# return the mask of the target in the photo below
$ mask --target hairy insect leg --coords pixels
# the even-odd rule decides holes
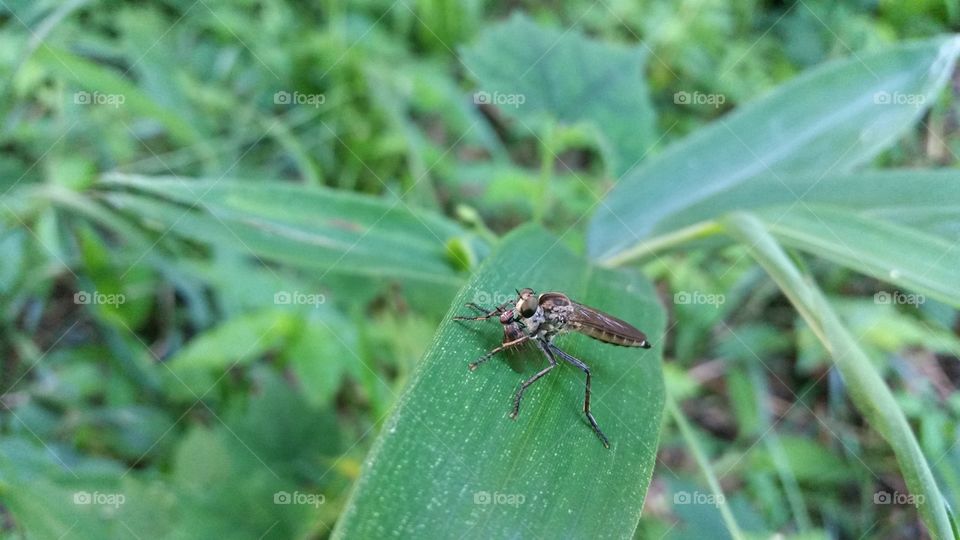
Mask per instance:
[[[475,361],[468,364],[468,368],[472,371],[476,369],[478,365],[488,360],[498,353],[504,350],[521,344],[530,339],[530,337],[526,335],[514,340],[506,342],[482,356]]]
[[[490,310],[480,306],[472,302],[465,304],[465,306],[474,310],[481,315],[473,317],[465,316],[454,316],[452,320],[484,320],[500,315],[503,311],[504,306],[502,305]]]
[[[561,358],[585,372],[586,376],[584,411],[591,426],[606,448],[610,447],[607,437],[603,433],[591,412],[590,407],[591,381],[591,372],[589,367],[584,363],[575,357],[560,349],[551,343],[546,344],[547,348],[561,357]]]
[[[541,340],[537,340],[538,345],[547,357],[550,365],[545,368],[524,382],[515,395],[514,400],[514,405],[513,410],[510,416],[512,419],[516,419],[519,413],[519,408],[523,393],[528,387],[548,373],[557,366],[557,361],[546,346]]]

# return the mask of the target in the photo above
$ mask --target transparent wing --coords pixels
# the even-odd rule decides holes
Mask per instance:
[[[649,348],[650,345],[645,334],[627,322],[585,305],[570,301],[572,311],[568,318],[568,322],[573,329],[600,341],[623,346]]]

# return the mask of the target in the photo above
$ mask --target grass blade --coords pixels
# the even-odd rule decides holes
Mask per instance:
[[[760,217],[766,220],[770,232],[786,245],[806,251],[857,271],[915,290],[956,306],[960,306],[960,280],[957,281],[956,270],[960,265],[960,249],[954,249],[954,243],[933,235],[876,219],[858,216],[846,210],[806,206],[784,212],[774,209],[761,213]]]
[[[728,531],[734,540],[741,540],[745,538],[730,509],[708,457],[702,448],[696,434],[685,417],[677,404],[671,397],[667,401],[666,407],[671,417],[678,428],[706,479]]]
[[[746,246],[754,257],[779,286],[830,353],[850,393],[851,399],[872,427],[891,445],[907,485],[913,495],[919,495],[917,508],[932,537],[946,539],[954,537],[945,501],[916,439],[903,413],[891,392],[873,364],[847,330],[811,278],[800,271],[757,217],[739,212],[726,221],[729,232]]]
[[[455,223],[428,212],[414,211],[399,202],[390,202],[369,196],[289,184],[249,182],[230,180],[180,180],[121,175],[110,175],[99,184],[106,189],[104,197],[118,209],[160,227],[160,232],[170,230],[185,237],[217,245],[226,245],[245,253],[306,268],[335,269],[370,276],[399,278],[403,277],[455,287],[464,281],[462,270],[470,266],[469,256],[452,249],[453,245],[472,247],[473,239]]]
[[[636,324],[649,333],[655,348],[648,350],[614,347],[577,335],[560,338],[557,344],[589,364],[593,371],[593,411],[612,444],[605,450],[587,424],[582,413],[584,373],[563,364],[527,391],[518,420],[508,418],[517,385],[546,365],[535,349],[527,349],[513,357],[496,358],[469,373],[466,364],[501,342],[502,332],[497,322],[463,324],[446,318],[370,454],[362,475],[335,532],[334,538],[410,536],[438,538],[577,537],[585,538],[630,537],[635,530],[655,461],[664,396],[659,347],[666,320],[650,283],[637,274],[593,268],[558,245],[557,239],[531,226],[509,235],[458,296],[450,314],[464,313],[463,303],[485,298],[489,304],[525,285],[540,291],[558,290]]]
[[[591,257],[602,260],[621,257],[637,243],[646,241],[660,222],[697,204],[711,202],[711,197],[760,175],[843,173],[866,164],[915,124],[949,79],[960,50],[960,38],[952,37],[897,45],[879,53],[825,64],[804,74],[762,98],[743,107],[677,143],[621,180],[606,198],[589,225],[588,244]],[[733,207],[714,207],[715,217],[739,207],[751,208],[752,193],[741,193]]]

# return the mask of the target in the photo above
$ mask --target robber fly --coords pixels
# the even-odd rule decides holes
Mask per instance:
[[[471,371],[501,351],[533,341],[547,358],[549,365],[522,383],[515,396],[511,418],[516,420],[524,391],[558,365],[557,356],[586,373],[584,411],[592,428],[605,447],[609,448],[608,439],[601,430],[590,410],[591,370],[585,363],[557,347],[553,342],[554,337],[565,332],[576,331],[603,342],[620,346],[646,348],[651,347],[644,333],[622,320],[571,300],[564,293],[548,292],[537,295],[530,287],[517,291],[517,300],[506,302],[490,310],[473,303],[465,305],[478,312],[478,316],[456,316],[454,320],[486,320],[497,315],[503,327],[503,343],[468,365]]]

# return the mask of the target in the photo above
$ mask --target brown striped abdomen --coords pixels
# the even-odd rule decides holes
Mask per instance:
[[[628,336],[611,331],[608,329],[603,329],[588,325],[580,324],[576,330],[594,339],[610,344],[627,347],[650,348],[651,346],[648,340],[642,334],[639,336]]]

